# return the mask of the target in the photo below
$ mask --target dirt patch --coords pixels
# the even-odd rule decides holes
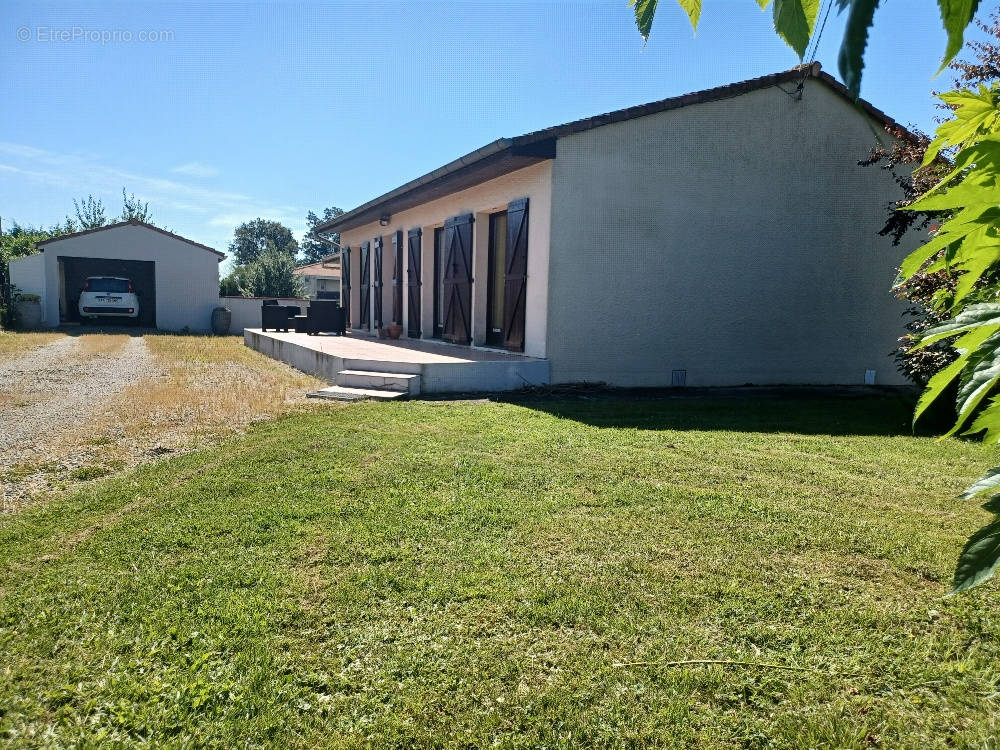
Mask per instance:
[[[0,381],[4,397],[0,399],[0,476],[0,511],[11,510],[30,494],[51,485],[52,480],[83,470],[83,477],[97,474],[90,465],[101,454],[100,445],[89,446],[95,450],[82,450],[78,443],[67,443],[65,436],[74,431],[91,429],[95,418],[107,401],[131,385],[154,374],[158,364],[140,337],[95,335],[62,338],[0,363]]]
[[[246,348],[239,337],[186,336],[150,332],[142,336],[102,333],[63,338],[30,351],[23,347],[19,356],[0,362],[0,512],[14,510],[39,492],[59,490],[118,473],[139,464],[197,448],[244,429],[248,424],[299,409],[331,408],[329,404],[308,403],[304,396],[321,385],[320,381]]]

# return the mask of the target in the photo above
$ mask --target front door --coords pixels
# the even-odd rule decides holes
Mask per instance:
[[[487,324],[485,341],[488,346],[503,346],[505,341],[504,312],[505,297],[507,230],[507,211],[490,214],[488,253],[487,295]]]

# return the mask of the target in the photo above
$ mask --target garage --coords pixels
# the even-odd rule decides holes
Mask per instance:
[[[139,309],[138,318],[127,317],[123,307],[121,316],[97,318],[101,322],[177,331],[210,331],[212,311],[219,305],[219,264],[226,256],[210,247],[147,223],[132,220],[94,229],[63,235],[38,243],[39,253],[10,261],[11,281],[24,293],[36,294],[40,297],[43,325],[51,327],[90,321],[81,321],[78,307],[80,296],[89,277],[112,277],[127,280]]]
[[[60,319],[62,323],[81,322],[78,302],[86,280],[90,277],[100,276],[124,278],[132,282],[139,305],[139,315],[135,318],[123,318],[121,322],[148,328],[156,328],[155,262],[100,258],[85,258],[58,256],[60,279]]]

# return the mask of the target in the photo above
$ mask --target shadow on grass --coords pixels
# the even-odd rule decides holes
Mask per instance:
[[[494,395],[491,400],[515,404],[596,427],[648,430],[671,430],[720,431],[822,435],[908,436],[913,434],[910,424],[916,397],[916,391],[903,388],[839,388],[763,387],[696,389],[611,389],[582,387]],[[946,430],[953,413],[946,401],[937,412],[924,415],[915,434],[922,436],[937,435]]]

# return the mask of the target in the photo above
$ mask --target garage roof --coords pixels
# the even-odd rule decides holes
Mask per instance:
[[[142,221],[133,219],[116,223],[93,229],[83,230],[54,237],[35,244],[40,250],[44,250],[44,246],[60,241],[129,225],[142,227],[184,242],[217,255],[220,261],[226,257],[224,253],[219,252],[215,249]]]

